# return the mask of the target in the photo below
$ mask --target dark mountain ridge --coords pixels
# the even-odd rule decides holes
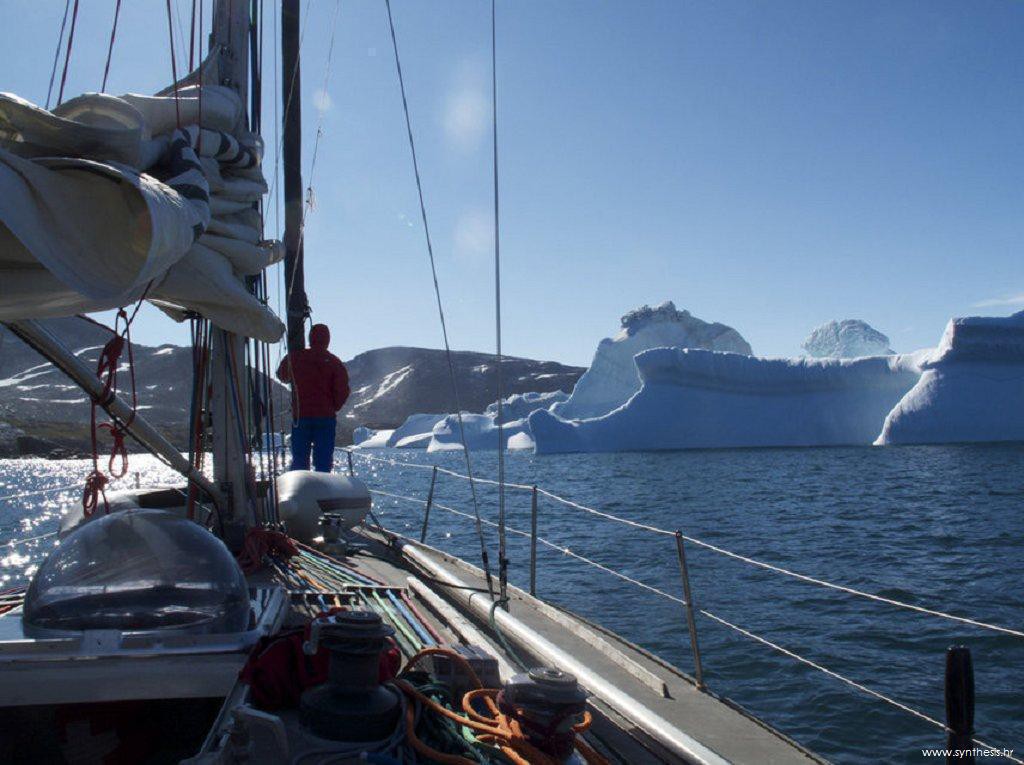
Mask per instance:
[[[0,456],[81,454],[89,450],[89,398],[63,374],[0,325]],[[389,347],[364,352],[347,361],[353,393],[339,416],[338,443],[350,443],[352,431],[357,426],[396,427],[411,413],[455,411],[448,361],[443,350],[409,347]],[[155,346],[133,344],[139,412],[174,443],[185,450],[192,375],[192,349],[170,344]],[[504,394],[570,390],[584,370],[554,362],[506,357],[502,365]],[[497,375],[494,355],[458,350],[451,355],[463,411],[481,412],[495,399]],[[75,316],[43,322],[92,368],[110,332]],[[290,420],[289,390],[275,381],[273,385],[277,429],[287,430]],[[118,375],[119,389],[128,396],[129,387],[125,353]]]

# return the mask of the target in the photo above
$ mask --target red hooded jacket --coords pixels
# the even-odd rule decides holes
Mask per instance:
[[[310,348],[289,352],[278,367],[277,376],[283,383],[291,383],[294,418],[311,418],[334,417],[344,404],[350,393],[348,374],[344,364],[327,350],[330,340],[330,330],[325,324],[315,324],[310,331]]]

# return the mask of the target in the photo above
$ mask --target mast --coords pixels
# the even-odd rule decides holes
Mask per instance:
[[[243,338],[215,327],[213,331],[211,351],[211,401],[213,465],[214,479],[222,494],[224,540],[230,549],[240,549],[247,529],[256,524],[255,499],[251,492],[254,482],[249,470],[246,439],[250,410],[245,362],[245,343]],[[250,16],[248,0],[214,0],[210,51],[217,54],[217,84],[232,88],[238,93],[244,108],[248,101],[248,53]]]
[[[284,242],[286,250],[285,261],[287,332],[287,345],[289,352],[305,348],[305,318],[310,314],[304,283],[303,214],[303,187],[301,169],[301,82],[300,59],[300,0],[282,0],[281,21],[283,134],[283,184],[285,211],[285,223]]]

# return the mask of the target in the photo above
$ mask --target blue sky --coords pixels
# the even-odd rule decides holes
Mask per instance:
[[[889,335],[897,351],[934,345],[950,315],[1005,314],[1024,308],[1024,47],[1024,3],[1011,2],[765,0],[702,2],[613,2],[498,0],[499,115],[505,352],[586,365],[599,339],[616,331],[620,314],[640,304],[671,300],[702,318],[727,323],[742,333],[760,355],[794,355],[811,328],[832,318],[862,318]],[[307,183],[316,128],[323,133],[313,180],[316,205],[307,220],[307,276],[315,319],[331,324],[340,356],[393,344],[439,346],[440,340],[383,0],[347,0],[336,17],[332,0],[311,0],[303,46],[304,160]],[[453,346],[483,351],[494,348],[490,140],[489,3],[467,0],[428,3],[392,0]],[[5,88],[44,103],[63,1],[41,0],[8,13],[0,32]],[[164,0],[124,2],[108,91],[154,91],[171,79]],[[83,0],[66,93],[99,89],[115,0]],[[141,342],[184,341],[187,333],[148,310],[135,335]],[[265,137],[274,146],[272,28],[267,0]],[[190,0],[173,0],[187,40]],[[325,65],[332,34],[336,45],[330,72]]]

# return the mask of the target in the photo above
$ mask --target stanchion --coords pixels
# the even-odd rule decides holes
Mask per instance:
[[[429,517],[432,506],[435,487],[438,471],[435,465],[431,475],[431,481],[427,497],[423,522],[420,539],[420,543],[425,543],[428,530]]]
[[[352,454],[350,450],[346,450],[348,469],[350,476],[354,476],[354,467]]]
[[[946,763],[974,763],[973,748],[975,691],[971,652],[966,646],[953,646],[947,649],[945,675],[945,697],[946,717],[948,730],[946,749],[950,752],[946,758]]]
[[[696,685],[698,690],[702,690],[706,687],[703,678],[702,664],[697,636],[692,595],[685,554],[683,538],[681,532],[677,530],[675,534],[677,553],[684,594],[685,610],[691,647],[694,659]]]
[[[530,592],[531,596],[536,596],[536,574],[537,552],[537,532],[538,510],[538,491],[536,485],[533,485],[531,495],[531,533],[530,537],[531,543],[530,568]]]

